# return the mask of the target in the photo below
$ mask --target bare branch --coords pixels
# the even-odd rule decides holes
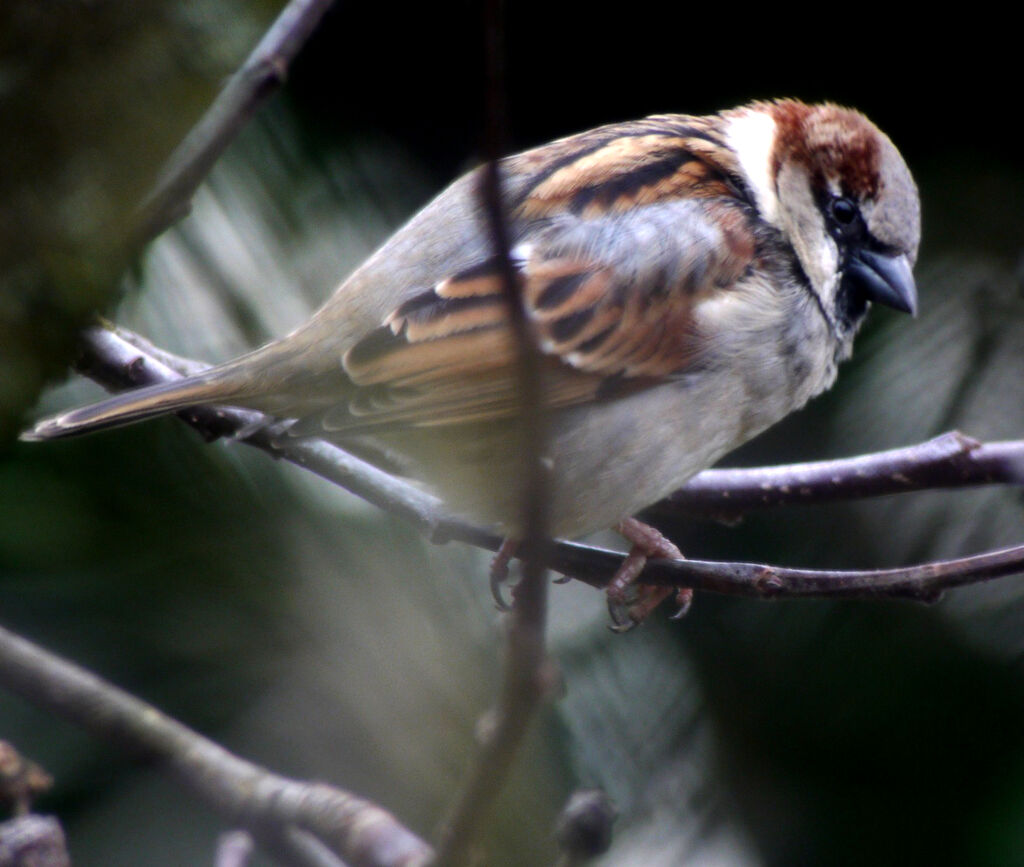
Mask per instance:
[[[500,543],[500,537],[446,516],[439,500],[328,443],[318,440],[274,439],[275,420],[256,412],[222,407],[200,407],[182,411],[178,415],[209,441],[222,437],[233,438],[311,471],[410,523],[432,541],[441,542],[456,539],[496,550]],[[92,328],[83,334],[83,352],[75,367],[85,375],[113,391],[170,381],[202,369],[207,366],[154,348],[147,341],[123,329]]]
[[[708,592],[768,599],[822,597],[852,599],[900,598],[929,603],[937,601],[945,590],[1018,574],[1024,574],[1024,544],[968,557],[885,570],[819,570],[797,569],[761,564],[690,560],[651,560],[640,577],[644,583],[675,587],[680,586]],[[570,573],[595,586],[604,586],[609,565],[618,562],[621,556],[615,552],[580,546],[576,555],[551,567],[583,570],[595,566],[589,575]]]
[[[659,512],[679,512],[716,517],[725,520],[736,519],[747,511],[791,504],[813,504],[879,496],[938,488],[952,488],[1000,483],[1024,484],[1024,441],[1012,441],[983,444],[957,431],[951,431],[921,444],[852,458],[752,469],[708,469],[655,507]]]
[[[288,67],[334,0],[291,0],[239,70],[233,74],[206,113],[173,153],[161,171],[154,187],[140,207],[135,241],[140,245],[155,237],[188,213],[193,194],[222,153],[257,110],[286,78]]]
[[[521,282],[511,258],[508,226],[502,196],[500,159],[503,149],[504,96],[502,37],[503,29],[501,0],[491,0],[485,6],[485,35],[488,67],[487,148],[489,160],[480,174],[479,194],[493,251],[499,264],[505,296],[517,350],[517,383],[520,409],[518,430],[523,480],[520,505],[522,534],[518,549],[523,564],[522,575],[514,591],[514,605],[508,617],[501,688],[494,708],[488,713],[481,737],[480,750],[441,829],[437,850],[438,865],[462,865],[470,861],[477,836],[504,783],[529,724],[542,702],[552,694],[557,675],[546,653],[547,592],[545,557],[548,547],[549,503],[546,474],[542,462],[547,439],[541,358],[521,297]]]
[[[308,784],[281,777],[234,755],[147,704],[89,672],[0,628],[0,684],[35,704],[147,759],[162,762],[183,784],[219,812],[231,825],[247,827],[257,839],[271,835],[280,842],[278,850],[287,853],[285,863],[310,867],[341,866],[337,859],[307,858],[312,836],[353,867],[412,867],[429,862],[431,849],[382,808],[342,790],[323,784]]]
[[[932,601],[942,590],[1024,572],[1024,546],[971,557],[893,570],[841,571],[797,570],[759,564],[726,563],[691,560],[676,561],[650,560],[639,579],[643,583],[689,587],[695,590],[767,598],[826,596],[849,598],[893,597]],[[414,524],[432,542],[455,540],[496,551],[502,540],[492,533],[446,514],[440,501],[324,442],[299,440],[276,443],[268,432],[274,421],[255,413],[219,408],[203,408],[181,414],[208,437],[250,430],[241,440],[308,469]],[[180,375],[141,347],[146,343],[128,332],[93,329],[85,335],[85,355],[80,369],[107,387],[146,384],[174,378]],[[602,589],[624,558],[621,553],[563,541],[549,547],[546,566]],[[1024,446],[1024,442],[992,443],[992,453],[1005,458],[1011,467]],[[856,468],[860,461],[872,462],[876,456],[851,459],[853,476],[833,478],[828,484],[862,486],[863,478]],[[726,470],[737,478],[750,473],[749,491],[759,490],[761,474],[772,470]],[[951,449],[951,458],[957,462],[963,460],[959,449]],[[178,364],[173,356],[162,352],[161,359]],[[197,369],[195,362],[181,362],[182,368]],[[947,487],[953,476],[946,473],[941,484]],[[991,448],[984,445],[969,450],[971,454]],[[267,427],[258,427],[261,418]]]

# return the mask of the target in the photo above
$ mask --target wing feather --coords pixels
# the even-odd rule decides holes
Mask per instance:
[[[757,246],[750,209],[731,179],[730,166],[712,157],[723,153],[711,126],[689,127],[678,117],[670,123],[652,119],[625,129],[609,128],[578,138],[565,140],[506,161],[506,169],[534,176],[510,198],[512,235],[518,240],[513,253],[525,310],[544,358],[544,400],[553,409],[657,385],[699,364],[707,343],[697,326],[696,307],[729,292],[755,262]],[[319,420],[331,431],[359,431],[392,424],[435,426],[508,417],[517,411],[516,352],[498,262],[482,259],[415,295],[389,314],[382,326],[352,347],[343,358],[344,369],[356,387],[350,403],[334,407]]]

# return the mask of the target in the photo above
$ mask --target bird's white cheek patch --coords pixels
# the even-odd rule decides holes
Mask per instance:
[[[777,224],[778,201],[771,175],[771,158],[776,136],[776,124],[773,118],[763,112],[750,112],[735,117],[730,120],[726,135],[728,144],[736,155],[753,189],[761,215],[771,223]]]

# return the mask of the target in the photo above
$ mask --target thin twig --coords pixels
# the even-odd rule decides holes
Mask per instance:
[[[429,862],[431,849],[382,808],[352,794],[324,784],[308,784],[281,777],[236,756],[145,703],[78,666],[40,648],[0,627],[0,684],[46,710],[72,722],[99,737],[114,740],[133,753],[164,764],[184,785],[218,811],[232,826],[244,826],[256,836],[275,834],[287,856],[286,863],[308,867],[324,867],[328,862],[303,857],[308,847],[301,837],[312,835],[352,867],[412,867]],[[302,829],[298,839],[294,829]]]
[[[308,470],[340,486],[371,503],[409,522],[429,539],[439,542],[455,539],[495,550],[501,542],[497,536],[446,516],[438,499],[323,441],[273,437],[274,419],[256,412],[222,407],[198,407],[177,414],[208,440],[224,437],[233,438]],[[83,351],[75,367],[85,375],[113,391],[175,380],[203,369],[205,365],[158,350],[142,338],[124,329],[97,328],[88,329],[83,335]]]
[[[1024,546],[976,556],[895,570],[838,571],[795,570],[760,564],[745,564],[699,561],[650,560],[638,580],[642,583],[669,585],[733,595],[774,598],[820,596],[851,598],[901,597],[926,601],[945,589],[1024,572]],[[335,446],[316,440],[275,440],[268,432],[274,421],[251,411],[206,407],[181,414],[209,438],[214,432],[227,435],[243,429],[250,432],[242,441],[301,466],[410,522],[432,542],[454,540],[496,551],[502,540],[495,534],[446,513],[438,499],[355,458]],[[175,357],[162,352],[159,359],[144,348],[147,342],[124,330],[114,331],[96,328],[86,333],[81,370],[108,388],[147,384],[180,377],[165,361],[192,372],[199,367],[195,362],[175,362]],[[550,568],[602,589],[621,564],[622,553],[563,541],[550,546],[544,563]],[[860,465],[873,466],[876,454],[847,461],[847,474],[829,482],[840,489],[847,481],[856,488],[864,483]],[[991,444],[997,455],[1010,455],[1024,451],[1024,441]],[[762,470],[730,470],[734,474],[750,473],[749,491],[759,491]],[[952,451],[951,460],[962,461],[959,452]],[[978,484],[966,476],[963,484]],[[950,477],[943,477],[942,486],[950,484]]]
[[[205,114],[173,153],[161,171],[154,187],[139,209],[135,242],[140,245],[155,237],[188,213],[192,196],[215,162],[256,111],[286,78],[289,66],[334,0],[291,0],[238,71],[233,74]]]
[[[490,0],[485,6],[485,36],[488,67],[487,148],[489,160],[480,174],[479,193],[494,254],[498,263],[517,352],[517,381],[519,405],[519,453],[522,457],[521,528],[519,551],[523,566],[521,577],[514,591],[514,604],[508,616],[501,687],[495,704],[482,727],[479,752],[442,827],[437,846],[437,864],[450,866],[469,863],[478,835],[507,778],[511,765],[530,723],[543,701],[552,694],[556,676],[546,651],[547,596],[548,586],[544,561],[549,546],[547,481],[541,457],[546,453],[546,416],[544,409],[541,357],[521,298],[521,282],[511,258],[509,231],[502,196],[500,158],[503,148],[504,95],[502,38],[502,0]]]
[[[678,512],[734,519],[749,511],[783,505],[812,504],[881,496],[937,488],[953,488],[1001,483],[1024,484],[1024,441],[1012,441],[983,444],[957,431],[952,431],[920,444],[858,457],[754,469],[719,469],[705,471],[655,507],[659,513]]]
[[[795,569],[763,564],[690,560],[650,560],[640,579],[646,584],[689,587],[700,591],[768,599],[822,597],[852,599],[900,598],[929,603],[937,601],[945,590],[1024,573],[1024,544],[968,557],[885,570],[823,570]],[[569,574],[594,586],[604,587],[609,570],[622,559],[617,552],[580,546],[565,546],[578,549],[564,559],[553,557],[552,568],[569,570]]]

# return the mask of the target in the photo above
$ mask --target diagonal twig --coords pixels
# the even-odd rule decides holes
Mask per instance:
[[[841,571],[800,570],[757,564],[651,560],[639,579],[646,583],[686,586],[705,591],[764,598],[828,597],[874,599],[894,597],[933,602],[943,590],[1024,572],[1024,545],[974,556],[892,570]],[[501,540],[494,534],[445,513],[439,500],[321,441],[285,440],[280,444],[272,437],[273,421],[257,413],[225,408],[205,407],[180,413],[209,439],[237,434],[241,441],[308,469],[410,522],[432,541],[459,540],[495,551]],[[311,787],[269,775],[267,786],[276,793],[274,816],[299,824],[305,832],[261,829],[255,836],[287,863],[324,866],[323,847],[308,831],[338,847],[338,825],[361,813],[365,802],[327,787]],[[205,366],[155,349],[136,335],[97,328],[86,333],[80,370],[108,387],[135,386],[174,379]],[[621,564],[622,553],[561,541],[547,548],[545,565],[602,588]],[[214,799],[219,788],[204,759],[224,757],[228,783],[265,773],[212,745],[173,765],[186,784]],[[964,438],[952,435],[935,441],[956,465],[992,454],[992,464],[984,471],[988,481],[1015,480],[1015,457],[1024,447],[1022,442],[950,448]],[[0,641],[0,681],[66,717],[77,718],[79,700],[72,700],[72,712],[53,701],[74,692],[58,680],[54,686],[31,667],[13,684],[10,659]],[[891,455],[849,459],[847,474],[829,478],[832,494],[848,482],[860,490],[866,474],[857,467],[887,466]],[[749,472],[751,498],[761,487],[764,472],[775,473],[779,485],[785,472],[803,471],[798,467],[763,471],[732,471],[735,491],[743,490],[737,481]],[[979,484],[976,471],[936,472],[930,478],[937,484]],[[131,732],[115,713],[92,717],[88,728]],[[374,807],[385,828],[398,825],[389,815]],[[361,855],[352,864],[391,864]],[[243,824],[234,811],[237,805],[226,808],[233,824]],[[924,444],[920,453],[934,457],[933,444]],[[409,843],[414,852],[424,843]]]
[[[140,206],[134,241],[140,245],[154,238],[188,213],[192,196],[215,162],[256,111],[285,79],[289,66],[334,0],[291,0],[243,64],[229,79],[205,114],[172,154],[162,169],[152,190]]]
[[[140,700],[74,664],[40,648],[0,627],[0,685],[100,737],[116,741],[136,755],[164,764],[184,784],[235,826],[244,826],[260,841],[271,837],[284,863],[312,867],[326,867],[324,847],[332,853],[333,865],[340,867],[338,856],[353,867],[418,867],[429,862],[431,849],[382,808],[341,789],[319,783],[308,784],[279,776],[236,756]],[[314,860],[308,852],[321,852]]]
[[[777,598],[824,596],[877,599],[887,597],[932,600],[942,590],[1024,572],[1024,545],[999,552],[893,570],[834,571],[796,570],[767,565],[714,562],[695,560],[649,560],[638,581],[734,595]],[[502,540],[496,534],[446,513],[438,499],[351,456],[339,448],[318,440],[275,440],[269,433],[273,420],[252,411],[206,407],[179,413],[209,438],[247,431],[242,441],[303,467],[408,521],[434,543],[455,540],[496,551]],[[179,378],[182,371],[193,372],[203,366],[151,348],[144,340],[123,329],[114,331],[98,328],[86,332],[80,370],[107,387],[137,386]],[[561,541],[547,548],[546,566],[602,589],[622,562],[622,553]],[[847,475],[832,479],[829,484],[840,488],[848,482],[856,487],[864,483],[859,461],[873,465],[877,456],[869,455],[849,460]],[[761,488],[761,470],[730,470],[736,480],[744,473],[750,473],[749,494],[752,499]],[[992,444],[996,454],[1024,453],[1024,441]],[[1015,482],[1014,471],[998,477],[989,467],[993,481]],[[950,459],[960,463],[963,455],[954,449]],[[947,486],[952,480],[943,474],[940,485]],[[979,483],[968,475],[963,484]],[[780,475],[775,482],[785,487]]]

